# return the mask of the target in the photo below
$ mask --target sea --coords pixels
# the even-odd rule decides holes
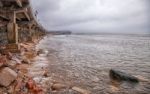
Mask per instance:
[[[75,35],[48,35],[40,42],[41,46],[39,47],[46,50],[50,52],[49,53],[47,57],[49,58],[49,68],[48,66],[49,71],[53,77],[54,78],[60,80],[65,81],[79,87],[83,88],[92,92],[92,94],[150,94],[150,35],[142,34],[144,35],[136,34],[138,35],[131,34],[133,35],[113,34],[101,34],[93,35],[95,34],[81,35],[77,35],[73,34]],[[116,83],[111,80],[109,76],[109,69],[113,69],[121,71],[132,75],[137,77],[141,80],[140,83],[136,83],[136,84],[128,82],[122,82]]]

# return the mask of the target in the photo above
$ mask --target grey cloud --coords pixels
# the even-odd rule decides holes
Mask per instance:
[[[38,10],[39,14],[38,13],[38,18],[45,27],[46,28],[50,30],[53,29],[69,29],[75,31],[80,31],[84,30],[85,31],[90,31],[91,29],[91,32],[104,30],[112,32],[116,30],[122,30],[122,31],[126,29],[126,31],[129,29],[134,31],[141,30],[141,32],[148,32],[150,24],[150,12],[149,14],[150,9],[149,4],[150,6],[150,0],[123,0],[125,1],[119,0],[37,0],[32,0],[32,5],[34,9],[34,10]]]

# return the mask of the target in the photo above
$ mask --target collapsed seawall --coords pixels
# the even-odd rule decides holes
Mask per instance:
[[[14,46],[14,48],[18,49],[18,44],[21,42],[34,41],[32,40],[38,39],[42,36],[44,35],[46,30],[39,24],[36,18],[37,13],[33,13],[30,3],[30,0],[0,0],[0,43],[1,45],[6,44],[10,44],[8,45]]]

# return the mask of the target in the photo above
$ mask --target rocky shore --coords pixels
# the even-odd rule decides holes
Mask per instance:
[[[3,46],[0,47],[1,50],[0,55],[0,94],[80,94],[78,93],[85,94],[91,94],[91,92],[87,90],[83,89],[79,87],[74,86],[69,83],[65,83],[65,82],[54,79],[51,78],[51,75],[49,75],[48,68],[48,64],[49,62],[46,57],[48,53],[49,52],[42,49],[36,49],[36,44],[40,41],[33,41],[35,42],[22,43],[20,44],[21,48],[21,50],[20,51],[16,53],[12,53],[7,50],[7,47]]]
[[[53,51],[45,49],[40,49],[43,48],[39,46],[45,46],[41,43],[40,42],[45,39],[40,39],[42,40],[37,40],[30,42],[29,42],[20,43],[21,50],[15,53],[12,53],[8,50],[6,46],[1,46],[0,49],[0,94],[93,94],[93,92],[89,90],[91,89],[84,88],[78,84],[75,84],[74,81],[67,80],[67,78],[61,78],[64,77],[63,74],[59,76],[52,72],[54,71],[50,71],[52,67],[48,67],[52,64],[53,60],[49,60],[48,56],[49,54],[53,54]],[[111,69],[110,71],[106,73],[107,77],[106,79],[111,79],[107,82],[109,83],[102,82],[108,85],[107,86],[107,87],[103,86],[108,93],[103,93],[106,94],[120,94],[116,92],[120,90],[121,86],[125,87],[122,85],[126,84],[137,87],[138,86],[139,88],[141,84],[145,83],[149,83],[149,80],[144,78],[145,77],[137,76],[133,76],[129,74],[115,69]],[[98,78],[92,78],[93,82],[93,83],[97,83],[101,80]],[[54,59],[54,62],[56,58],[53,57],[53,56],[50,57]],[[126,93],[124,94],[130,94],[130,92]]]
[[[28,73],[29,66],[30,66],[32,61],[34,57],[36,57],[38,52],[35,49],[35,45],[37,42],[36,40],[35,42],[29,43],[22,43],[20,44],[21,48],[19,53],[13,53],[9,52],[5,46],[1,47],[0,58],[0,90],[0,94],[26,94],[30,92],[30,93],[32,92],[34,94],[42,94],[36,92],[42,92],[42,88],[37,84],[35,83],[33,79]]]
[[[0,94],[52,94],[50,93],[58,94],[58,91],[63,89],[70,90],[75,90],[82,93],[87,94],[88,94],[86,90],[66,84],[62,82],[51,79],[51,75],[48,74],[47,67],[49,62],[46,58],[46,55],[48,52],[42,49],[36,49],[36,46],[40,40],[40,38],[46,34],[47,30],[44,29],[42,25],[38,23],[38,21],[36,17],[37,14],[33,12],[32,8],[30,4],[30,0],[0,0]],[[63,91],[66,92],[68,91]]]
[[[85,64],[89,61],[85,62],[81,62],[79,59],[75,61],[76,57],[72,57],[73,61],[71,62],[70,58],[62,58],[65,57],[70,56],[70,55],[73,51],[77,51],[73,48],[71,52],[70,50],[71,49],[66,46],[68,42],[69,42],[69,44],[72,44],[72,39],[70,43],[70,40],[66,40],[63,36],[52,36],[48,35],[48,37],[46,37],[42,40],[39,43],[36,48],[36,49],[40,50],[41,54],[40,55],[36,57],[35,62],[37,63],[33,63],[34,68],[33,66],[29,73],[34,77],[34,80],[38,83],[42,83],[42,86],[43,84],[45,90],[47,90],[46,94],[87,94],[85,93],[97,94],[139,94],[143,93],[148,94],[149,81],[148,78],[143,75],[137,74],[135,73],[137,72],[126,71],[128,70],[122,70],[123,67],[119,68],[114,68],[112,67],[113,65],[106,63],[112,68],[101,67],[100,66],[98,71],[94,71],[89,67],[81,67],[82,65],[85,66]],[[79,56],[80,60],[88,60],[83,57]],[[46,70],[46,76],[43,76],[44,70]],[[62,52],[65,48],[68,53],[68,55],[66,52]],[[93,73],[93,75],[87,74],[87,72]],[[80,55],[81,54],[78,50],[77,55],[79,54]],[[81,49],[78,46],[77,44],[77,49]],[[73,38],[71,36],[67,36],[67,38],[69,37]],[[76,43],[75,45],[71,46],[72,47],[75,47]],[[83,64],[81,65],[76,65],[78,64]],[[36,70],[41,70],[37,72]],[[63,42],[64,44],[65,46],[63,46]],[[58,42],[56,41],[61,40]],[[131,61],[130,64],[132,63]],[[104,68],[105,70],[102,69]],[[79,71],[76,70],[78,69]]]
[[[85,35],[81,37],[81,34],[72,36],[70,31],[65,31],[59,32],[55,31],[50,33],[47,32],[42,25],[38,23],[37,14],[33,12],[32,8],[30,4],[30,0],[0,0],[0,94],[149,94],[150,90],[149,69],[149,39],[145,38],[141,40],[138,38],[134,39],[132,36],[128,40],[120,38],[116,40],[114,37],[102,36],[95,37],[90,35],[89,37]],[[53,39],[53,41],[50,39],[52,35],[61,35]],[[45,43],[40,43],[43,39]],[[43,37],[47,34],[48,37]],[[122,71],[123,68],[126,71]],[[136,46],[139,45],[139,47]]]
[[[34,59],[38,54],[38,51],[36,51],[35,46],[37,44],[41,37],[45,35],[45,29],[38,23],[30,5],[30,1],[28,0],[0,0],[0,94],[44,94],[43,91],[42,87],[33,80],[32,76],[29,75],[28,71]]]

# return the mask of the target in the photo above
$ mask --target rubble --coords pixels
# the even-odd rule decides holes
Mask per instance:
[[[11,52],[9,52],[6,54],[7,58],[7,59],[12,60],[13,56]]]
[[[22,63],[27,64],[31,64],[31,62],[28,58],[24,57],[23,56]]]
[[[51,88],[53,90],[58,90],[67,89],[68,87],[68,86],[63,84],[57,83],[56,83],[52,85]]]
[[[15,84],[13,92],[16,94],[23,92],[23,88],[25,87],[25,83],[21,80],[23,79],[17,79],[16,82],[16,86]]]
[[[100,81],[101,80],[97,77],[92,77],[92,81],[96,83]]]
[[[25,74],[28,73],[28,69],[29,65],[27,64],[19,64],[21,65],[17,65],[16,68],[17,70]]]
[[[39,84],[38,86],[32,78],[29,78],[28,83],[27,81],[26,86],[29,90],[31,92],[34,94],[43,94],[43,90]]]
[[[21,47],[22,49],[20,53],[10,53],[8,50],[4,55],[0,55],[1,72],[0,73],[0,84],[2,87],[0,87],[2,94],[8,93],[9,94],[44,94],[56,92],[55,93],[71,92],[78,92],[82,94],[91,94],[88,90],[82,89],[78,87],[76,87],[70,88],[74,85],[70,85],[66,83],[62,83],[56,80],[57,79],[52,79],[51,75],[49,73],[47,66],[49,62],[48,61],[46,57],[48,53],[48,51],[43,51],[45,50],[41,49],[37,51],[35,49],[35,43],[21,43]],[[96,81],[98,81],[98,79],[93,80]],[[6,87],[8,89],[5,90]]]
[[[16,61],[17,64],[21,64],[21,60],[15,57],[13,57],[12,60]]]
[[[72,86],[72,90],[74,90],[82,94],[91,94],[91,92],[87,90],[74,86],[73,88]]]
[[[26,85],[28,89],[33,89],[34,85],[35,85],[35,81],[31,78],[30,77]]]
[[[18,57],[13,54],[11,54],[11,55],[11,59],[6,57],[8,56],[6,55],[10,55],[10,54],[5,55],[1,55],[0,58],[2,66],[1,66],[2,68],[0,72],[0,85],[8,88],[8,87],[11,89],[7,91],[11,94],[25,94],[29,93],[34,94],[44,94],[43,92],[43,88],[38,84],[34,81],[32,77],[28,76],[28,72],[29,64],[31,63],[29,59],[33,59],[34,57],[29,56],[31,55],[30,53],[28,58],[28,56],[26,57],[28,50],[30,50],[32,54],[31,48],[27,48],[27,49],[26,53],[21,54],[23,55],[17,55],[21,57]],[[43,75],[47,76],[47,74],[46,70]],[[10,83],[14,82],[17,84],[12,84]],[[7,67],[3,66],[4,64],[8,66]],[[14,86],[15,87],[14,89],[10,88]],[[5,92],[1,91],[3,92],[2,94]]]
[[[1,55],[0,53],[0,67],[1,67],[8,62],[7,61],[6,55]]]
[[[44,70],[43,75],[44,77],[48,77],[48,70]]]
[[[25,58],[29,59],[30,60],[34,58],[35,56],[36,58],[36,52],[35,51],[31,51],[29,52],[25,52],[24,54]]]
[[[39,55],[43,53],[43,51],[44,50],[40,49],[37,51],[37,55]]]
[[[11,69],[7,67],[6,67],[2,69],[1,68],[0,75],[0,85],[3,86],[7,87],[8,86],[17,78],[17,73]]]
[[[35,56],[36,57],[35,45],[34,44],[30,44],[30,46],[25,48],[26,49],[25,53],[24,50],[21,50],[21,53],[10,53],[6,48],[5,53],[6,54],[1,55],[0,53],[0,87],[1,85],[0,89],[2,89],[1,94],[7,93],[12,94],[28,94],[26,93],[35,94],[44,94],[43,91],[43,89],[40,84],[36,83],[33,79],[33,78],[29,76],[28,71],[28,69],[31,63],[31,58],[32,60]],[[48,76],[47,73],[47,71],[44,71],[43,74],[44,77]],[[9,90],[4,90],[3,86],[4,87],[9,88]],[[24,46],[21,47],[24,48]],[[29,48],[31,47],[32,45],[32,48]],[[26,43],[25,45],[27,45]]]
[[[9,60],[7,64],[7,66],[11,68],[11,69],[15,69],[18,63],[17,62],[13,60]]]
[[[145,82],[149,82],[149,79],[139,75],[134,76],[140,80],[138,81]]]
[[[33,59],[37,56],[37,52],[36,51],[35,46],[41,38],[42,37],[46,34],[45,32],[46,30],[39,24],[38,23],[35,17],[34,13],[32,13],[32,9],[30,5],[30,0],[10,0],[12,1],[6,0],[0,0],[0,49],[0,94],[44,94],[40,85],[36,83],[31,79],[29,80],[30,77],[28,69]],[[32,89],[30,91],[30,88],[26,87],[26,85],[33,81],[34,85]],[[42,75],[46,76],[44,77],[48,76],[46,72]]]

